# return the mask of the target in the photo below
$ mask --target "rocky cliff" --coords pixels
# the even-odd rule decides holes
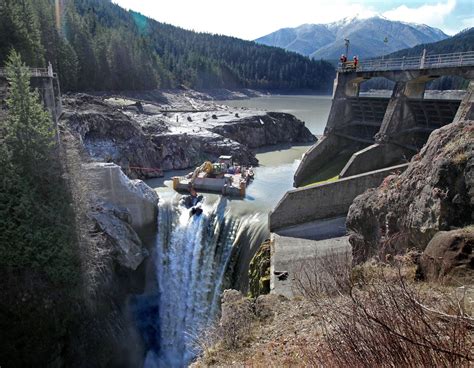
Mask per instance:
[[[70,96],[64,99],[64,112],[60,123],[75,134],[93,161],[113,162],[121,166],[130,178],[146,178],[159,176],[162,170],[170,170],[190,168],[200,164],[205,160],[214,160],[222,154],[229,154],[242,164],[259,164],[252,149],[272,144],[296,142],[313,142],[317,139],[311,134],[302,121],[289,114],[230,108],[213,102],[205,95],[188,91],[180,94],[164,94],[154,97],[158,100],[154,102],[146,102],[118,97],[113,98],[82,95]]]
[[[466,227],[474,222],[474,123],[470,121],[463,123],[453,123],[433,132],[424,148],[414,157],[406,171],[399,175],[395,173],[384,180],[380,187],[369,190],[355,199],[348,213],[347,226],[354,233],[351,237],[355,261],[359,262],[375,255],[382,256],[402,252],[412,248],[423,251],[438,231],[449,231]],[[430,252],[439,256],[439,252],[431,250]],[[461,255],[466,251],[460,250]],[[473,263],[469,267],[474,268]]]
[[[133,315],[129,301],[133,295],[139,295],[144,292],[149,256],[153,249],[154,241],[154,234],[157,224],[157,213],[158,195],[141,180],[131,180],[122,172],[119,166],[112,163],[90,162],[90,156],[81,150],[84,146],[77,140],[77,136],[66,129],[61,134],[63,158],[74,201],[78,229],[82,280],[77,292],[78,298],[72,310],[72,316],[68,333],[59,336],[61,343],[61,359],[65,366],[83,367],[98,366],[142,366],[143,350],[142,341],[136,329]]]
[[[153,143],[144,133],[140,125],[126,115],[119,108],[114,108],[97,98],[86,95],[79,95],[73,98],[65,98],[63,112],[60,123],[71,131],[75,133],[92,160],[102,162],[113,162],[124,168],[135,167],[158,168],[161,160],[160,154]],[[132,169],[127,172],[132,177],[153,177],[159,175],[159,170],[150,170]]]
[[[281,143],[290,143],[313,142],[314,137],[305,126],[304,122],[298,120],[295,116],[285,113],[269,112],[262,116],[252,116],[235,121],[231,121],[225,124],[221,124],[211,129],[211,131],[227,138],[240,142],[250,148],[257,148],[266,145],[271,145]]]

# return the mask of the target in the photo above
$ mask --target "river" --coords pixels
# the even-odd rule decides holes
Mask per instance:
[[[277,145],[264,147],[256,151],[260,166],[256,170],[255,179],[248,188],[246,199],[234,207],[240,208],[244,207],[250,212],[254,210],[263,211],[267,213],[273,208],[286,191],[292,189],[294,173],[303,154],[309,149],[312,145]],[[238,108],[247,108],[289,113],[304,121],[309,130],[316,136],[322,135],[327,121],[331,104],[331,96],[307,95],[273,95],[240,100],[217,101],[219,103]],[[192,170],[173,171],[165,173],[165,177],[147,181],[148,185],[156,189],[160,195],[166,197],[173,194],[170,177],[177,175],[182,175]]]
[[[248,266],[251,256],[269,233],[267,221],[268,214],[288,189],[292,189],[293,176],[302,155],[311,145],[280,145],[262,148],[256,153],[260,164],[255,170],[255,180],[248,186],[245,199],[228,199],[216,194],[205,194],[202,216],[192,216],[179,202],[180,195],[172,190],[171,176],[186,174],[189,170],[167,172],[164,178],[153,179],[146,182],[160,194],[157,242],[153,253],[154,279],[149,281],[155,285],[151,294],[139,297],[136,309],[140,311],[138,324],[148,350],[144,368],[167,367],[186,367],[196,353],[193,349],[193,339],[213,322],[219,308],[220,295],[225,276],[234,253],[238,249],[238,259],[233,274],[235,287],[245,290],[248,282]],[[329,112],[331,100],[329,96],[266,96],[244,100],[226,101],[220,102],[231,106],[290,113],[304,121],[313,134],[322,135]]]
[[[234,107],[243,107],[270,111],[290,113],[294,115],[305,123],[309,130],[316,135],[322,135],[326,124],[331,102],[331,96],[327,95],[270,95],[251,99],[239,100],[219,101],[219,103],[225,104]]]

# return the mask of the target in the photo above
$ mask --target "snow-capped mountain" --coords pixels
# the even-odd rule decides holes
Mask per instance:
[[[364,19],[356,17],[343,19],[334,23],[324,24],[305,24],[295,28],[284,28],[255,40],[258,43],[279,47],[318,59],[325,59],[329,60],[336,59],[345,51],[344,38],[348,38],[350,42],[349,56],[356,55],[365,58],[386,54],[423,43],[429,43],[439,41],[449,37],[440,30],[426,25],[392,21],[380,16]],[[383,42],[386,37],[389,42]]]

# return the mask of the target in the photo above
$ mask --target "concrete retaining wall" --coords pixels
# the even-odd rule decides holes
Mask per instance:
[[[353,154],[353,155],[339,175],[341,179],[375,170],[379,170],[391,166],[401,164],[410,160],[414,153],[413,151],[404,148],[393,144],[374,144]]]
[[[294,186],[298,187],[302,185],[323,166],[329,161],[330,161],[344,149],[353,146],[353,142],[345,138],[330,134],[331,135],[324,136],[303,155],[301,162],[294,176]]]
[[[270,213],[269,218],[270,231],[275,231],[282,228],[292,226],[311,221],[338,216],[346,214],[355,197],[361,194],[366,190],[380,185],[384,178],[394,171],[403,171],[409,164],[403,164],[342,179],[335,182],[324,184],[318,184],[289,191],[285,195],[280,201],[274,210]]]
[[[91,163],[83,165],[85,174],[87,175],[93,192],[100,198],[115,205],[127,208],[131,215],[132,219],[132,226],[136,231],[140,232],[148,227],[155,228],[157,219],[157,212],[158,196],[154,190],[149,187],[141,180],[130,180],[122,171],[119,165],[111,163]]]
[[[295,280],[302,283],[307,287],[311,281],[314,286],[323,281],[331,282],[333,275],[329,275],[321,265],[326,264],[337,259],[338,263],[343,264],[351,261],[351,247],[347,236],[316,241],[312,240],[282,236],[272,233],[271,238],[270,287],[270,293],[274,294],[283,295],[290,298],[301,294],[301,290],[298,290],[298,284]],[[287,277],[277,277],[283,273],[286,273]]]

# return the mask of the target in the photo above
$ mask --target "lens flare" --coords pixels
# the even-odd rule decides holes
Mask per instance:
[[[61,5],[60,0],[55,0],[55,8],[56,26],[57,30],[60,31],[61,23]]]

